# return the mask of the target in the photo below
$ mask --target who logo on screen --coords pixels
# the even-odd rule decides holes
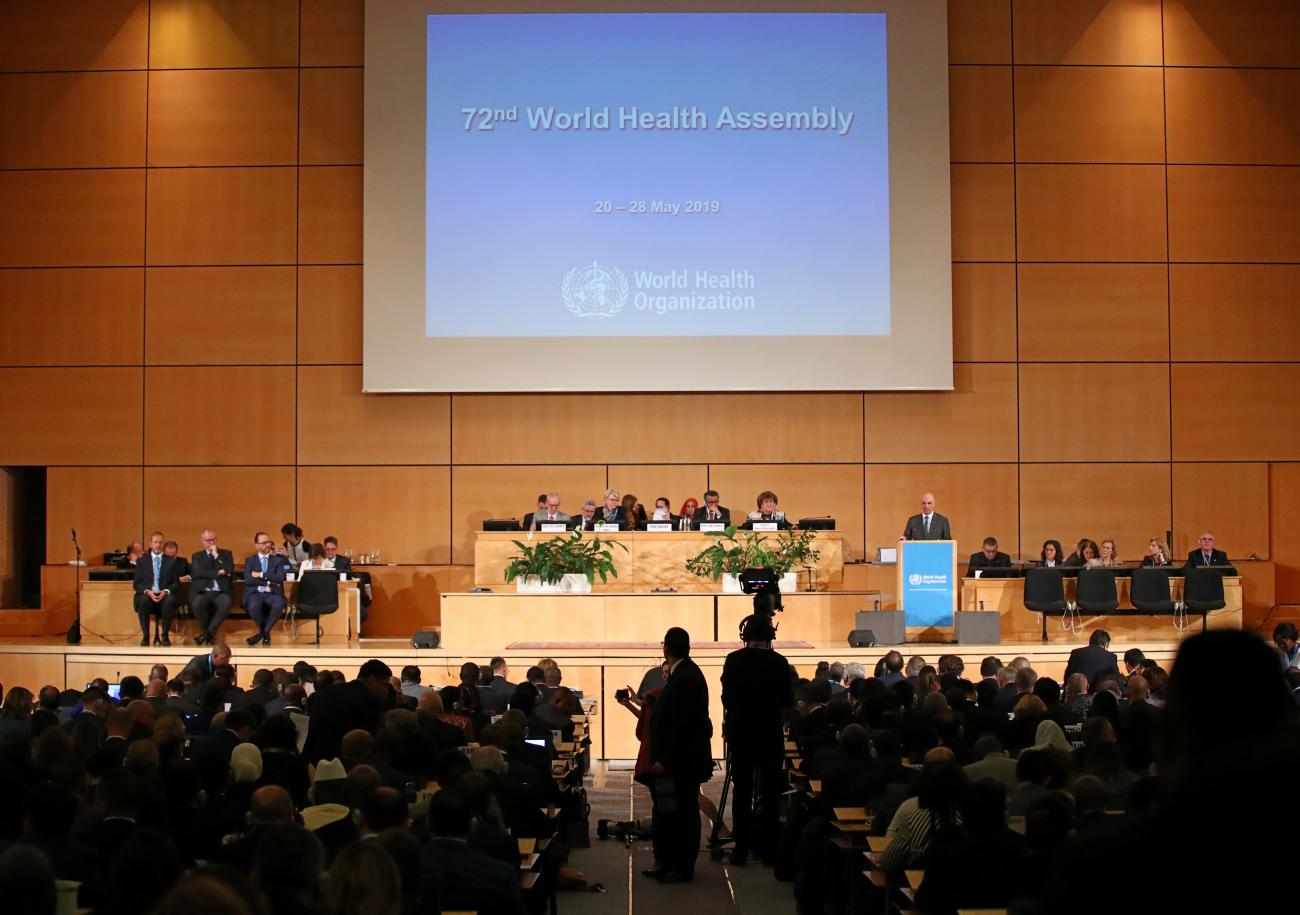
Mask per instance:
[[[624,308],[628,297],[628,282],[623,272],[616,267],[606,267],[593,260],[591,264],[573,268],[565,276],[562,283],[562,295],[569,312],[577,318],[602,317],[614,317]]]

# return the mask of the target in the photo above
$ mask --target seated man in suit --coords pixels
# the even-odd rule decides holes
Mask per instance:
[[[560,510],[561,498],[558,493],[551,492],[546,494],[544,503],[539,505],[538,510],[534,512],[530,529],[540,529],[541,524],[545,522],[552,523],[563,523],[567,524],[570,520],[570,516]]]
[[[244,586],[243,605],[260,631],[245,641],[251,646],[261,642],[265,647],[271,644],[271,630],[279,620],[286,607],[284,585],[289,569],[289,562],[286,556],[274,554],[274,542],[267,533],[260,531],[255,534],[256,553],[246,558],[244,565]]]
[[[1222,566],[1231,565],[1225,552],[1214,548],[1215,536],[1212,531],[1203,531],[1199,538],[1199,547],[1189,553],[1184,568]]]
[[[539,512],[545,512],[547,505],[547,493],[541,493],[537,498],[535,511],[527,513],[523,516],[522,527],[523,530],[531,530],[535,515]]]
[[[909,517],[902,539],[913,540],[953,540],[948,518],[935,512],[935,497],[933,493],[928,492],[923,494],[921,501],[922,513]]]
[[[200,533],[204,549],[193,554],[190,561],[192,578],[190,598],[190,608],[201,627],[201,632],[194,643],[200,645],[213,643],[219,628],[229,614],[233,601],[233,578],[235,571],[231,550],[219,549],[215,532],[209,528]]]
[[[704,506],[696,510],[694,520],[697,526],[702,522],[720,522],[730,527],[731,521],[729,509],[720,505],[720,497],[718,491],[710,489],[703,494]]]
[[[143,555],[145,551],[143,544],[139,541],[132,541],[128,546],[124,556],[117,562],[117,568],[124,570],[135,568],[138,561]]]
[[[188,559],[179,555],[179,546],[176,540],[167,540],[164,545],[164,555],[174,559],[176,564],[178,580],[185,583],[191,582],[191,574],[190,565]]]
[[[339,553],[338,537],[331,535],[324,538],[323,543],[325,557],[333,562],[333,566],[336,571],[346,574],[358,580],[360,591],[360,621],[364,623],[368,617],[368,609],[373,600],[372,587],[372,579],[370,573],[365,571],[353,571],[352,558]]]
[[[156,614],[160,617],[161,634],[153,640],[155,645],[171,646],[169,634],[177,602],[176,592],[179,587],[179,559],[165,555],[164,547],[165,539],[161,532],[155,531],[150,535],[150,549],[136,564],[133,582],[135,608],[139,619],[142,634],[141,647],[149,646],[150,637],[150,617]]]
[[[597,504],[594,499],[585,499],[582,504],[579,515],[575,516],[571,519],[571,525],[574,530],[585,531],[590,531],[594,529],[598,508]]]
[[[1114,678],[1118,683],[1119,677],[1117,656],[1109,650],[1110,638],[1108,631],[1097,629],[1092,632],[1087,646],[1075,649],[1071,652],[1065,672],[1065,680],[1075,673],[1080,673],[1086,676],[1090,685],[1096,684],[1100,674],[1114,673]]]
[[[617,524],[623,529],[628,529],[630,520],[621,505],[621,494],[613,488],[606,490],[604,506],[597,511],[595,518],[595,523]]]
[[[975,577],[975,571],[991,568],[1011,568],[1011,559],[1009,555],[998,550],[998,541],[991,536],[984,539],[981,551],[971,555],[968,565],[967,577]]]

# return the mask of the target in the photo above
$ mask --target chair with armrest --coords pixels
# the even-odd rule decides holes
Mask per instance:
[[[297,614],[302,617],[312,618],[315,622],[315,644],[319,647],[321,635],[320,617],[336,612],[339,607],[338,589],[339,573],[332,570],[310,570],[301,574],[298,584],[296,604]]]

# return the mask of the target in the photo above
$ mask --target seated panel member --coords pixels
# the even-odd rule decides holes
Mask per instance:
[[[1231,565],[1225,552],[1214,548],[1215,536],[1212,531],[1203,531],[1199,537],[1199,548],[1190,552],[1185,563],[1185,568],[1198,567],[1225,566]]]
[[[304,539],[302,529],[292,522],[286,522],[281,529],[281,533],[284,537],[283,550],[291,565],[295,568],[310,556],[311,544]]]
[[[975,571],[992,568],[1010,568],[1012,564],[1008,554],[999,551],[997,539],[991,536],[984,539],[981,551],[971,555],[968,564],[967,577],[974,577]]]
[[[1084,537],[1078,543],[1074,552],[1065,560],[1064,567],[1084,567],[1091,561],[1097,558],[1099,554],[1099,549],[1096,542]]]
[[[136,564],[133,582],[135,608],[139,619],[142,634],[141,647],[149,646],[150,637],[150,618],[154,615],[160,616],[161,634],[152,641],[154,645],[171,646],[169,634],[178,599],[180,561],[177,556],[166,556],[164,535],[156,530],[150,537],[150,548]]]
[[[144,555],[145,551],[143,544],[139,541],[133,541],[128,544],[124,557],[118,560],[116,567],[121,570],[134,569],[139,559]]]
[[[703,522],[720,522],[727,526],[731,526],[731,518],[729,508],[721,506],[719,493],[711,488],[703,494],[704,506],[696,510],[694,519],[697,526]]]
[[[768,523],[776,523],[779,529],[784,530],[789,529],[791,525],[784,513],[778,509],[779,499],[773,491],[762,491],[756,498],[756,510],[749,513],[744,527],[751,530],[756,522]]]
[[[267,533],[258,531],[254,540],[257,552],[245,559],[244,566],[244,586],[243,605],[260,631],[247,639],[247,644],[251,646],[260,642],[267,647],[271,644],[270,632],[282,615],[287,604],[284,592],[284,584],[290,568],[288,558],[274,553],[274,543]]]
[[[1048,568],[1060,568],[1064,563],[1064,558],[1063,550],[1059,541],[1054,539],[1044,541],[1040,554],[1040,566]]]
[[[629,493],[624,495],[621,501],[621,507],[629,529],[643,529],[647,519],[647,514],[643,506],[635,495]]]
[[[544,512],[547,507],[547,493],[540,493],[537,498],[535,510],[524,515],[521,525],[523,530],[528,530],[532,529],[534,517],[537,512]]]
[[[323,544],[313,544],[308,559],[301,563],[298,569],[300,575],[308,571],[337,571],[337,565],[335,561],[327,556],[326,550]]]
[[[670,502],[667,497],[656,497],[653,510],[647,521],[672,523],[675,527],[679,520],[678,516],[672,512]]]
[[[233,601],[234,560],[231,551],[219,548],[215,532],[209,529],[202,531],[201,538],[204,548],[193,554],[190,561],[192,580],[189,605],[202,630],[195,644],[212,644],[221,625],[229,614]]]
[[[699,504],[697,500],[693,498],[687,498],[683,503],[678,514],[678,525],[681,530],[690,530],[694,528],[695,524],[695,516],[699,508]]]
[[[596,501],[590,498],[583,501],[579,514],[571,519],[571,526],[574,530],[585,531],[590,531],[594,529],[594,524],[597,518],[598,508]]]
[[[175,559],[176,563],[179,581],[187,583],[191,580],[191,573],[189,560],[184,557],[179,555],[179,544],[173,540],[167,540],[164,545],[164,554]]]
[[[923,494],[921,501],[922,513],[909,517],[902,539],[911,540],[949,540],[953,539],[948,518],[935,512],[935,497],[933,493],[928,492]]]
[[[534,512],[531,527],[533,529],[539,529],[542,522],[558,523],[569,523],[570,515],[560,511],[561,499],[559,493],[551,492],[546,495],[544,503]]]
[[[1141,565],[1145,567],[1166,567],[1171,564],[1169,547],[1162,541],[1154,537],[1148,543],[1148,553],[1142,560]]]
[[[595,521],[610,524],[619,524],[622,529],[628,529],[628,517],[620,503],[621,499],[619,492],[614,489],[608,489],[605,494],[604,505],[598,510]]]
[[[1119,567],[1124,564],[1118,557],[1117,545],[1114,539],[1108,538],[1101,541],[1099,553],[1095,559],[1090,560],[1086,565],[1090,568],[1104,568]]]
[[[336,571],[347,574],[358,581],[360,590],[360,622],[365,622],[368,617],[368,609],[373,600],[372,589],[372,578],[370,573],[363,570],[354,572],[351,558],[340,553],[337,537],[331,535],[324,538],[322,544],[325,556],[329,560]]]

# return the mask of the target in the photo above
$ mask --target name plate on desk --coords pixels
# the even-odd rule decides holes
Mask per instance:
[[[726,525],[721,522],[706,522],[708,521],[699,523],[699,530],[702,532],[721,532],[725,531]]]
[[[778,530],[779,526],[777,522],[767,521],[755,521],[752,525],[752,529],[757,532],[759,531],[768,532],[774,532]]]
[[[646,530],[652,532],[669,532],[673,530],[673,525],[669,522],[648,522],[646,526]]]
[[[567,522],[551,521],[540,522],[540,531],[551,533],[562,533],[568,530]]]
[[[594,529],[596,532],[615,533],[619,531],[619,525],[616,523],[609,523],[601,521],[594,524]]]

